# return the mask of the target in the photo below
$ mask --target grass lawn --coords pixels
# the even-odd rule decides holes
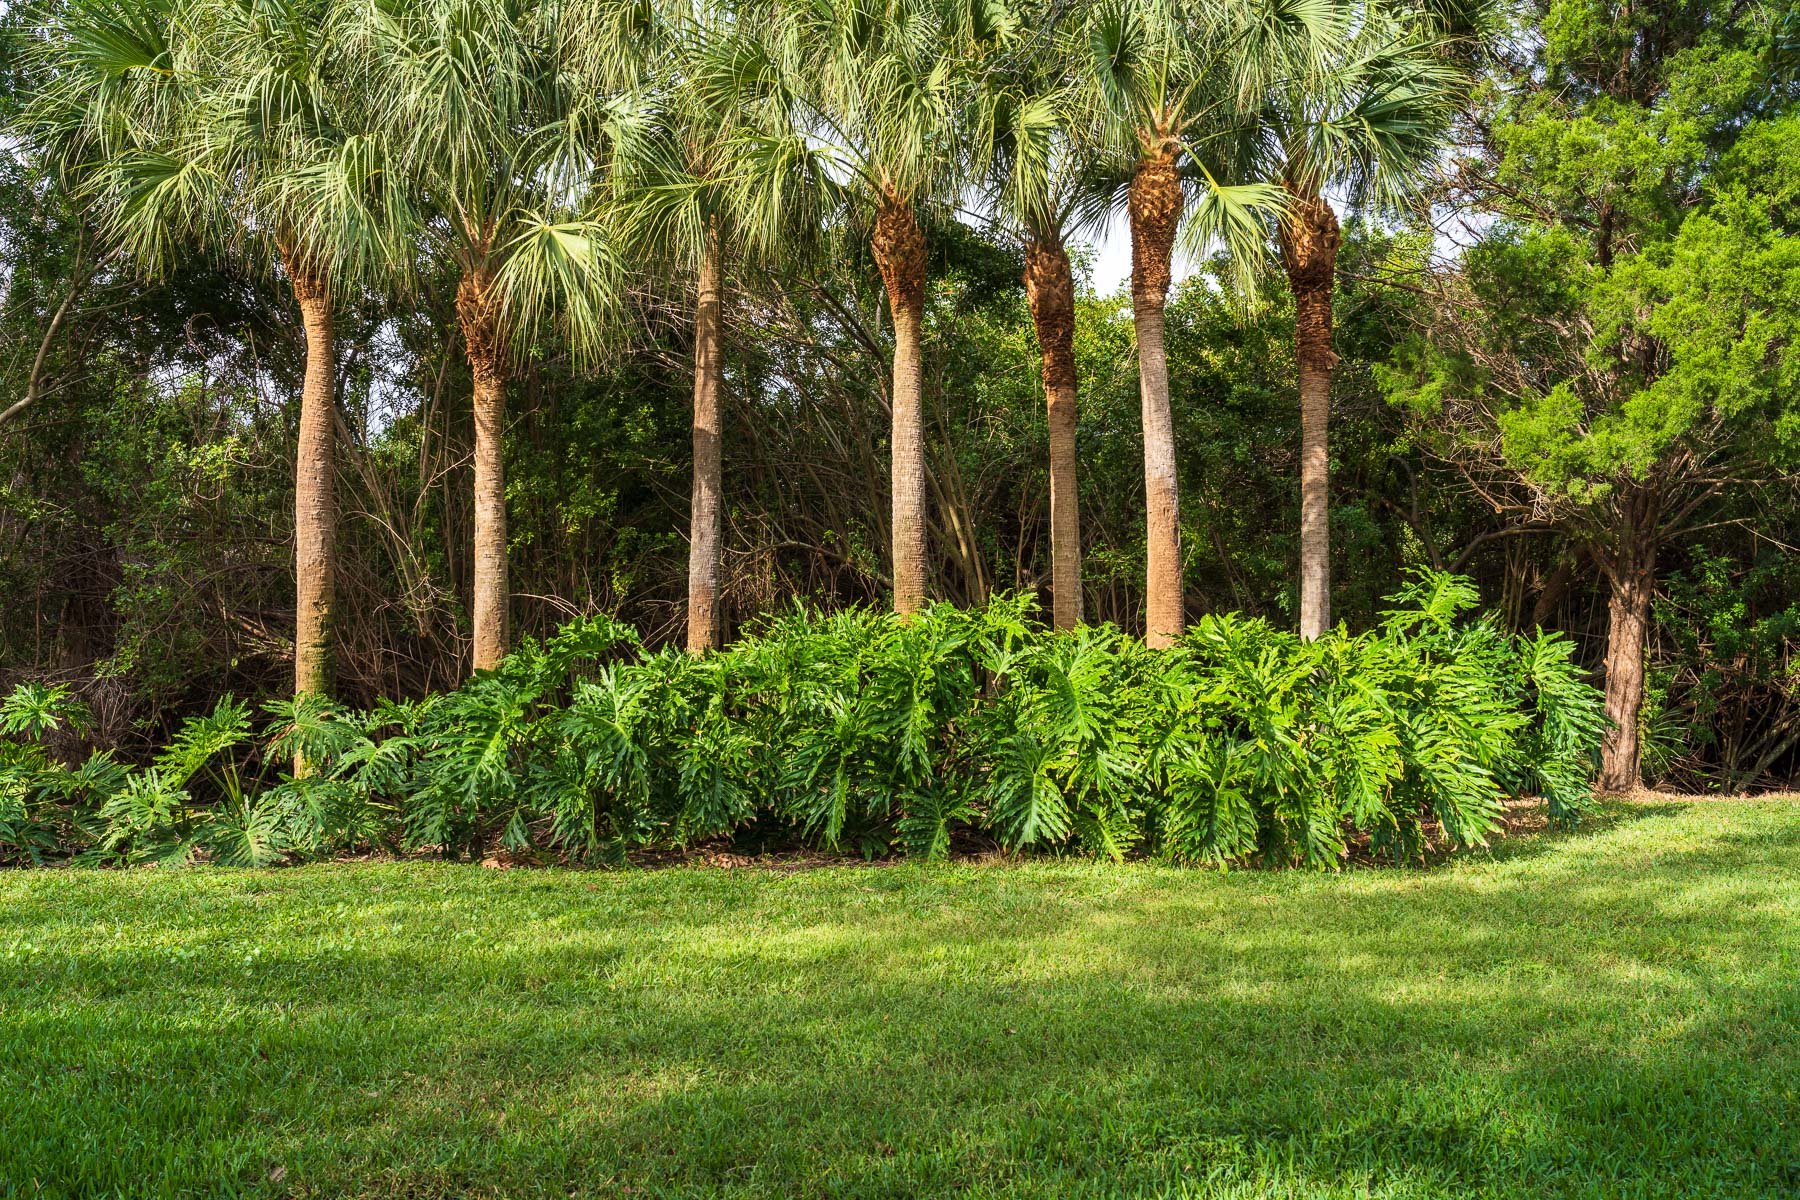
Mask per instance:
[[[1539,836],[1433,871],[1231,874],[1063,863],[810,870],[496,871],[450,864],[345,864],[266,872],[20,872],[0,875],[0,1195],[743,1196],[1791,1197],[1800,1194],[1800,802],[1769,801],[1619,806],[1574,834]]]

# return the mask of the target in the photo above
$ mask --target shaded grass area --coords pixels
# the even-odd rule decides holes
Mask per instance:
[[[1800,1192],[1800,803],[1745,802],[1619,806],[1574,835],[1541,835],[1431,872],[1217,873],[1065,863],[765,871],[497,872],[450,864],[339,864],[270,872],[43,872],[0,875],[0,1195],[508,1196],[1790,1196]]]

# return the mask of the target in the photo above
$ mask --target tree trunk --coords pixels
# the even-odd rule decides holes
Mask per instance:
[[[1603,742],[1598,791],[1627,794],[1642,788],[1639,737],[1639,721],[1645,686],[1645,658],[1655,577],[1655,547],[1646,527],[1630,520],[1620,532],[1618,550],[1605,561],[1610,588],[1608,637],[1604,681],[1605,709],[1610,725]]]
[[[1329,203],[1320,197],[1296,195],[1279,232],[1280,251],[1296,304],[1295,349],[1299,375],[1301,422],[1300,490],[1300,635],[1310,641],[1330,629],[1329,447],[1328,438],[1331,379],[1337,359],[1332,343],[1332,308],[1336,261],[1341,239],[1338,220]]]
[[[1563,598],[1574,575],[1583,551],[1581,547],[1577,546],[1559,555],[1551,572],[1541,587],[1530,616],[1530,628],[1539,629],[1549,624]]]
[[[687,650],[695,655],[719,645],[718,608],[719,601],[722,482],[722,433],[719,398],[721,367],[721,285],[717,226],[709,227],[698,274],[694,337],[694,378],[692,444],[693,470],[690,529]]]
[[[1026,244],[1024,284],[1039,342],[1048,419],[1053,623],[1057,630],[1074,629],[1082,620],[1081,550],[1077,495],[1076,417],[1077,385],[1073,345],[1074,319],[1074,285],[1068,257],[1060,241],[1032,239]]]
[[[335,368],[333,313],[328,287],[315,274],[290,272],[293,291],[302,316],[307,342],[305,372],[301,395],[295,473],[296,612],[294,694],[329,695],[333,679],[333,642],[332,623],[335,575]]]
[[[1138,163],[1129,190],[1129,208],[1133,262],[1132,283],[1133,313],[1139,359],[1147,509],[1146,644],[1152,647],[1169,647],[1180,637],[1185,625],[1179,518],[1179,495],[1164,335],[1164,312],[1170,283],[1173,246],[1184,200],[1172,150]]]
[[[474,454],[473,572],[472,587],[474,669],[481,670],[495,668],[507,652],[509,597],[503,439],[506,417],[504,361],[492,308],[491,277],[477,270],[464,276],[457,291],[457,308],[473,382]]]
[[[926,602],[928,575],[921,360],[926,243],[909,202],[888,198],[878,211],[872,249],[889,296],[895,339],[891,403],[892,509],[891,528],[895,611],[906,617],[920,610]]]

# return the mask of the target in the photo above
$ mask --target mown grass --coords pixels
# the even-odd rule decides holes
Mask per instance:
[[[584,1196],[1790,1196],[1800,1193],[1800,803],[1768,801],[1630,806],[1570,835],[1546,835],[1429,872],[1217,873],[1065,863],[771,871],[497,872],[450,864],[341,864],[271,872],[47,872],[0,875],[0,1187],[7,1195]]]

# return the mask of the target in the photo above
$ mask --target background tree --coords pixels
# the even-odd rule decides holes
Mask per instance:
[[[1498,67],[1490,108],[1451,178],[1450,197],[1493,217],[1428,311],[1427,328],[1402,348],[1392,387],[1426,423],[1427,444],[1458,465],[1485,505],[1513,516],[1513,529],[1566,531],[1610,585],[1604,670],[1611,731],[1603,751],[1601,784],[1622,792],[1640,787],[1646,647],[1662,552],[1713,522],[1734,488],[1781,479],[1791,467],[1800,287],[1795,168],[1800,141],[1791,85],[1770,76],[1776,6],[1695,4],[1649,10],[1586,10],[1577,22],[1561,4],[1540,15],[1545,36]]]
[[[474,546],[471,588],[474,668],[494,667],[508,648],[509,611],[507,505],[503,450],[508,362],[556,319],[572,351],[590,357],[604,339],[617,288],[614,248],[604,225],[585,207],[609,144],[628,133],[640,114],[628,100],[573,89],[579,78],[558,71],[558,7],[529,0],[398,0],[357,9],[348,30],[406,180],[429,215],[423,227],[434,248],[457,266],[456,311],[474,391]]]
[[[1408,569],[1430,565],[1470,574],[1502,627],[1566,630],[1592,669],[1604,668],[1612,589],[1593,554],[1612,536],[1606,497],[1550,487],[1516,452],[1541,422],[1505,415],[1518,363],[1541,370],[1518,395],[1544,396],[1563,378],[1585,399],[1615,315],[1640,338],[1647,322],[1690,312],[1696,340],[1657,331],[1667,412],[1724,387],[1689,442],[1707,455],[1678,501],[1711,491],[1658,542],[1638,727],[1645,780],[1691,790],[1778,786],[1800,771],[1800,565],[1800,497],[1786,450],[1782,249],[1791,241],[1788,128],[1796,103],[1767,10],[1745,9],[1737,34],[1695,40],[1667,19],[1629,38],[1633,61],[1659,38],[1678,48],[1653,104],[1600,103],[1539,56],[1537,29],[1584,27],[1583,8],[1532,9],[1469,100],[1467,163],[1420,224],[1354,219],[1343,226],[1334,311],[1332,532],[1339,565],[1332,614],[1354,629],[1371,627]],[[306,332],[271,245],[226,227],[223,255],[174,246],[182,268],[147,276],[107,248],[93,203],[27,134],[21,110],[51,89],[57,56],[16,51],[47,46],[55,3],[0,18],[0,358],[0,548],[0,690],[26,679],[68,684],[94,712],[93,741],[135,759],[224,695],[277,700],[293,688],[296,405],[306,374]],[[726,623],[754,622],[802,600],[829,608],[878,603],[890,592],[888,302],[863,237],[847,236],[824,255],[777,255],[723,267],[720,405],[732,450],[720,463],[731,538],[721,596]],[[633,625],[652,647],[683,639],[688,584],[694,370],[692,269],[634,249],[623,297],[632,335],[588,366],[554,319],[509,344],[505,475],[513,617],[519,635],[544,636],[575,614],[605,612]],[[462,268],[445,252],[419,256],[419,287],[390,298],[346,283],[335,290],[338,697],[356,706],[452,688],[467,673],[470,392],[455,294]],[[950,203],[928,204],[920,392],[928,423],[936,596],[978,605],[996,588],[1046,591],[1053,576],[1042,362],[1016,233],[994,229],[994,205],[965,161]],[[1203,260],[1163,308],[1188,610],[1292,619],[1298,518],[1293,298],[1278,278],[1259,279],[1256,306],[1234,298],[1222,263]],[[1130,297],[1089,291],[1081,245],[1072,242],[1085,617],[1137,626],[1145,604],[1141,377]],[[540,128],[558,212],[618,201],[611,139],[564,122]],[[1594,212],[1575,189],[1600,177],[1631,219],[1615,226],[1612,293],[1593,286]],[[1615,150],[1628,125],[1665,150],[1696,146],[1691,125],[1638,110],[1711,112],[1689,177],[1649,153],[1634,167]],[[740,149],[806,166],[832,149],[793,121],[786,137],[745,136]],[[1208,158],[1183,160],[1189,200],[1219,173],[1228,133],[1190,139]],[[1031,19],[966,82],[1002,78],[1017,47],[1041,44],[1048,22]],[[577,75],[566,26],[536,9],[530,38]],[[1681,217],[1679,245],[1634,197],[1630,175]],[[658,66],[645,73],[644,124],[681,77]],[[628,98],[582,84],[593,131]],[[1566,172],[1538,150],[1558,128],[1575,137]],[[1595,408],[1612,445],[1650,435]],[[1574,122],[1517,131],[1534,106]],[[1056,43],[1091,74],[1091,46],[1070,36]],[[1574,58],[1619,63],[1625,40]],[[1621,408],[1654,415],[1652,401],[1619,392]],[[1050,8],[1080,29],[1091,5]],[[732,191],[749,190],[760,169],[733,170]],[[415,232],[405,252],[449,245]],[[1498,179],[1498,144],[1520,174]],[[352,93],[378,95],[359,65]],[[1699,265],[1673,276],[1676,249]]]

